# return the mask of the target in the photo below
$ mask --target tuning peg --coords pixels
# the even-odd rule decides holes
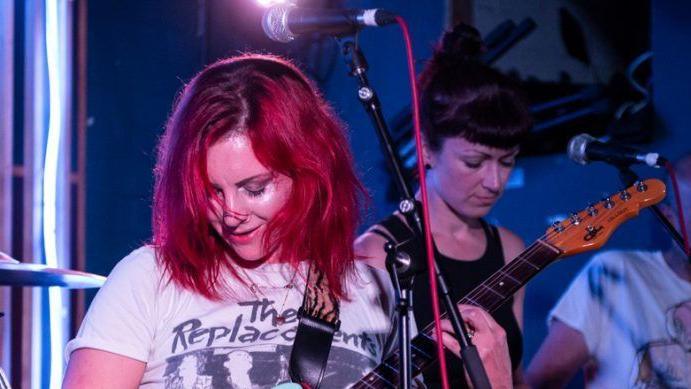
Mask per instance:
[[[634,184],[638,192],[643,192],[647,191],[648,188],[644,181],[636,181]]]

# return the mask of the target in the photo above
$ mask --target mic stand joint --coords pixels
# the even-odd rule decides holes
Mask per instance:
[[[399,209],[406,218],[409,226],[413,229],[415,238],[424,243],[422,223],[417,204],[405,178],[399,156],[396,151],[381,109],[381,105],[375,90],[370,85],[366,73],[368,66],[364,54],[360,49],[352,36],[337,38],[342,54],[349,69],[349,74],[358,80],[358,98],[368,114],[380,139],[380,143],[387,157],[387,161],[395,182],[403,200],[399,204]],[[451,320],[456,337],[461,347],[461,354],[474,387],[480,389],[491,388],[484,367],[477,351],[470,340],[461,315],[456,304],[451,297],[444,278],[435,261],[435,271],[443,297],[446,310],[451,313]],[[411,267],[425,269],[424,262],[413,255]],[[406,370],[401,368],[401,374],[406,374],[400,385],[405,385],[411,374]],[[410,358],[410,351],[405,351],[403,347],[400,355]],[[408,311],[412,304],[405,302],[404,310]],[[411,295],[404,296],[401,291],[401,300],[409,299]],[[402,331],[401,337],[407,335]],[[405,363],[405,357],[400,361]]]

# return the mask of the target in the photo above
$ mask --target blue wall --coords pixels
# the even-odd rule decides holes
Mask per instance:
[[[691,52],[689,48],[691,44],[691,4],[687,2],[680,2],[669,0],[654,0],[651,17],[653,22],[652,37],[652,42],[654,53],[653,67],[654,101],[659,122],[656,128],[665,134],[657,144],[658,149],[672,157],[691,151],[691,128],[689,124],[689,114],[691,107]]]

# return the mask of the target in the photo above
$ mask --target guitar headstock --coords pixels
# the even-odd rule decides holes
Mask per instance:
[[[606,242],[617,227],[627,220],[639,214],[640,209],[659,203],[665,197],[666,189],[664,183],[656,178],[637,182],[633,185],[598,202],[577,213],[570,215],[567,220],[553,224],[547,231],[543,240],[562,251],[561,256],[575,255],[583,252],[600,248]]]

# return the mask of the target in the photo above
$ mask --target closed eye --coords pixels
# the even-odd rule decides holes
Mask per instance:
[[[266,189],[266,187],[263,187],[257,190],[251,190],[246,188],[244,189],[249,196],[252,197],[258,197],[265,193]]]
[[[223,199],[224,196],[223,191],[220,187],[214,186],[212,186],[211,191],[212,196],[209,197],[216,197],[220,199]]]
[[[515,166],[515,159],[511,158],[513,159],[507,160],[501,160],[500,163],[505,167],[511,167]]]
[[[267,175],[253,177],[251,180],[243,182],[240,188],[250,197],[258,197],[265,193],[267,188],[269,187],[275,178],[270,174],[265,174]]]

